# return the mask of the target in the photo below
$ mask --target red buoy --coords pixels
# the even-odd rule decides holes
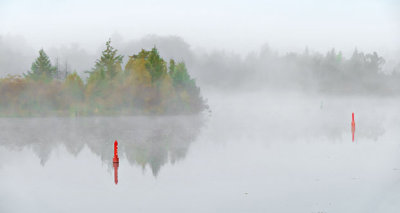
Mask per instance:
[[[352,141],[354,142],[355,128],[355,124],[354,113],[353,111],[352,116],[351,128],[352,134]]]
[[[117,139],[114,143],[114,154],[113,163],[118,163],[119,162],[118,153],[118,144]]]

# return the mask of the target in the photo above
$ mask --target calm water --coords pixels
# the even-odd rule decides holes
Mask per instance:
[[[212,112],[197,116],[62,118],[0,118],[0,212],[353,212],[400,212],[400,101],[392,99],[313,97],[290,94],[279,96],[262,93],[212,94],[207,95]],[[118,139],[120,163],[117,169],[112,165],[113,141]],[[351,112],[355,112],[356,125],[355,142],[351,141]],[[115,170],[118,170],[118,185],[115,179]]]

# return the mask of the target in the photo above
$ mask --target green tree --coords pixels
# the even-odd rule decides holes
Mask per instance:
[[[172,76],[174,75],[175,69],[175,61],[172,59],[170,59],[169,66],[169,75]]]
[[[170,74],[172,78],[174,86],[177,87],[183,87],[188,88],[186,87],[191,87],[195,86],[195,84],[194,80],[191,79],[187,71],[187,69],[185,63],[181,62],[176,65],[174,63],[174,69],[171,71],[170,69]],[[171,65],[170,63],[170,67],[171,69]]]
[[[52,66],[51,62],[49,58],[42,48],[39,52],[39,57],[32,63],[31,70],[26,74],[23,75],[26,77],[35,80],[43,80],[48,81],[52,80],[55,76],[56,72],[56,67]]]
[[[103,107],[106,103],[108,97],[114,95],[113,92],[116,89],[113,87],[116,83],[112,80],[118,75],[123,74],[121,66],[123,56],[117,54],[117,50],[111,46],[111,40],[106,41],[106,49],[102,53],[101,57],[97,60],[93,69],[89,72],[89,76],[87,86],[85,91],[87,100],[89,101],[92,107],[99,108]]]
[[[123,57],[122,55],[117,55],[117,50],[112,47],[111,44],[111,39],[109,39],[106,43],[106,49],[102,52],[102,56],[97,60],[94,68],[92,73],[95,72],[105,72],[100,75],[102,77],[107,77],[108,79],[112,79],[118,74],[120,74],[121,66],[120,64],[122,63]]]
[[[167,73],[166,63],[165,62],[160,56],[156,47],[153,47],[151,51],[149,52],[148,56],[148,60],[147,67],[151,75],[153,84],[155,82],[157,82],[161,79],[161,77]]]

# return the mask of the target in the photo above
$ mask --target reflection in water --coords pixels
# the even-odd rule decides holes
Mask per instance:
[[[354,113],[353,111],[352,116],[351,128],[352,134],[352,141],[354,142],[355,127]]]
[[[118,184],[118,171],[119,163],[117,162],[113,162],[114,172],[114,180],[115,184]]]
[[[173,163],[178,160],[184,158],[190,145],[198,135],[204,119],[200,116],[189,115],[187,116],[173,116],[151,117],[142,116],[134,117],[123,117],[117,118],[113,117],[61,118],[4,118],[0,119],[0,127],[4,133],[0,135],[0,145],[12,149],[21,149],[25,147],[30,147],[40,159],[40,163],[44,166],[48,160],[53,149],[62,143],[72,155],[77,156],[85,145],[105,163],[111,166],[113,157],[112,149],[114,140],[117,138],[120,144],[119,151],[119,155],[125,157],[131,165],[136,164],[140,165],[144,169],[148,164],[156,177],[161,167],[169,161]],[[118,166],[113,165],[116,172],[118,170]],[[117,172],[115,182],[117,183]]]
[[[113,159],[114,175],[114,180],[115,184],[118,184],[118,169],[119,165],[118,148],[118,144],[117,139],[114,143],[114,155]]]

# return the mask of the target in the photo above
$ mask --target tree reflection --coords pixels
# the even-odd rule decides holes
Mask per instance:
[[[112,165],[113,151],[113,143],[117,139],[119,143],[119,156],[126,159],[132,165],[139,165],[144,168],[148,165],[151,169],[154,176],[157,176],[162,166],[169,162],[173,163],[185,157],[190,145],[198,135],[200,130],[203,125],[203,120],[202,116],[189,115],[185,116],[173,116],[151,117],[142,116],[132,117],[93,117],[70,119],[72,118],[24,118],[0,119],[0,127],[4,133],[0,135],[0,145],[11,149],[29,147],[40,159],[40,163],[44,166],[48,160],[53,149],[62,143],[68,152],[74,156],[76,156],[81,152],[85,145],[106,164]]]

